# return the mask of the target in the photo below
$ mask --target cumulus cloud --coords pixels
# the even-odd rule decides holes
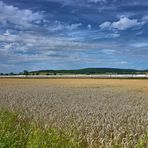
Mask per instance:
[[[116,38],[120,37],[120,34],[118,33],[114,33],[107,35],[112,38]]]
[[[121,17],[118,21],[114,22],[110,22],[108,21],[101,24],[100,27],[102,29],[104,29],[115,30],[113,29],[118,30],[124,30],[135,27],[140,26],[144,24],[144,22],[140,22],[136,19],[130,19],[126,17]]]
[[[118,21],[107,21],[101,24],[100,27],[103,30],[97,30],[96,25],[96,21],[99,17],[101,22],[104,17],[104,13],[95,13],[109,1],[107,0],[43,0],[45,1],[54,2],[55,4],[59,3],[64,6],[65,4],[67,9],[63,7],[59,8],[59,4],[56,6],[58,7],[53,13],[52,6],[49,2],[49,9],[44,12],[40,11],[41,9],[47,9],[43,6],[47,4],[41,0],[37,0],[44,4],[42,5],[36,3],[36,10],[39,8],[39,11],[35,11],[34,10],[34,6],[30,5],[28,9],[26,7],[30,4],[29,1],[23,3],[18,1],[16,3],[18,7],[12,5],[14,1],[9,4],[4,3],[5,1],[0,0],[0,69],[4,69],[2,67],[7,67],[11,65],[14,65],[13,69],[20,64],[23,69],[26,62],[28,64],[25,69],[32,64],[32,66],[36,65],[37,68],[43,68],[44,65],[49,64],[46,68],[51,68],[52,63],[56,69],[58,64],[68,65],[71,69],[70,64],[74,64],[77,62],[76,66],[80,66],[83,60],[89,67],[89,63],[97,63],[101,62],[106,64],[111,63],[112,64],[115,58],[118,63],[120,56],[125,56],[137,54],[140,58],[146,56],[147,44],[143,42],[139,43],[134,43],[134,45],[129,45],[129,40],[126,45],[126,43],[122,44],[122,36],[120,40],[116,40],[112,38],[120,37],[119,30],[125,30],[129,28],[138,27],[143,25],[147,20],[147,16],[144,16],[141,20],[135,19],[129,19],[134,16],[129,15],[125,16],[120,16]],[[71,9],[76,10],[77,14],[72,14],[68,12],[73,10]],[[114,16],[114,11],[108,18],[111,20]],[[88,6],[84,8],[79,6]],[[147,32],[143,28],[143,32]],[[93,14],[90,14],[90,9]],[[79,21],[82,20],[83,24]],[[143,49],[142,53],[139,52]],[[110,14],[110,9],[108,9],[108,10]]]
[[[21,45],[17,47],[19,48],[15,48],[15,50],[20,49],[18,50],[22,51],[22,47],[25,47],[27,51],[28,50],[31,50],[36,49],[36,53],[38,51],[44,52],[49,51],[53,51],[51,50],[57,51],[61,50],[61,51],[65,50],[74,51],[88,50],[102,48],[106,48],[110,47],[111,48],[109,44],[109,46],[107,45],[96,43],[90,43],[78,41],[78,40],[74,38],[74,39],[66,37],[53,37],[41,35],[36,36],[35,34],[31,33],[19,32],[21,33],[15,35],[13,34],[5,35],[7,33],[3,33],[5,34],[3,35],[0,35],[0,42],[3,43],[9,44],[13,43],[13,45]],[[7,30],[6,32],[8,32]],[[9,47],[11,47],[10,45]],[[4,49],[5,51],[5,48]]]
[[[95,3],[102,4],[106,4],[107,2],[107,0],[45,0],[51,2],[56,2],[62,4],[64,6],[71,6],[86,7],[90,7],[90,5],[97,4]]]
[[[56,62],[66,59],[70,60],[75,59],[75,55],[79,55],[77,59],[81,60],[80,54],[76,54],[82,52],[86,53],[87,51],[96,50],[111,49],[118,48],[118,45],[114,44],[107,44],[103,42],[96,43],[96,42],[92,43],[80,41],[78,39],[74,38],[62,37],[58,36],[58,37],[49,36],[41,35],[37,35],[31,32],[18,32],[18,34],[12,34],[10,30],[6,30],[6,32],[1,35],[0,36],[0,43],[1,41],[0,48],[0,56],[4,58],[7,62],[12,63],[31,62],[37,62],[35,61],[46,62],[52,60]]]
[[[39,61],[45,61],[50,59],[53,58],[56,60],[64,57],[68,55],[65,54],[70,52],[70,53],[83,50],[97,49],[98,48],[104,47],[104,45],[94,43],[92,44],[85,42],[83,42],[79,41],[79,37],[72,37],[60,35],[59,34],[60,31],[68,32],[70,31],[71,32],[77,29],[83,25],[80,23],[73,23],[69,24],[63,23],[59,21],[50,22],[50,21],[44,19],[44,16],[39,12],[34,12],[30,10],[26,9],[23,10],[11,5],[6,5],[6,4],[2,2],[0,2],[0,19],[1,23],[5,25],[4,33],[3,30],[0,34],[0,55],[6,60],[13,63],[14,62],[18,63],[23,62],[34,61],[38,60]],[[37,24],[40,24],[40,21],[46,21],[45,25],[43,28],[39,25],[37,26],[41,28],[39,28],[35,30],[31,28],[27,31],[22,30],[24,29],[20,29],[17,31],[14,27],[14,25],[17,25],[17,28],[20,26],[24,27],[25,29],[29,27],[34,27],[34,22]],[[12,24],[10,30],[8,26],[9,23]],[[56,32],[56,36],[49,34],[55,32]]]
[[[82,23],[70,24],[66,24],[59,21],[54,21],[56,22],[47,25],[48,30],[52,32],[60,31],[64,30],[68,30],[71,31],[77,29],[82,26]]]
[[[32,10],[26,9],[19,9],[19,8],[12,5],[8,5],[1,1],[0,2],[0,25],[4,27],[2,28],[8,28],[8,25],[10,28],[23,29],[31,29],[36,31],[39,32],[39,30],[46,32],[48,31],[53,32],[65,30],[74,30],[78,28],[83,25],[80,23],[75,23],[67,24],[63,22],[57,21],[52,21],[45,19],[44,13],[39,11],[37,12],[33,12]],[[42,23],[43,27],[42,29],[41,25]],[[6,32],[7,35],[10,32]]]
[[[33,22],[36,21],[42,20],[43,18],[43,16],[41,12],[34,12],[30,10],[26,9],[22,10],[16,7],[11,5],[7,5],[1,1],[0,2],[0,22],[5,25],[6,24],[8,23],[24,27],[31,27]]]
[[[116,22],[113,22],[111,26],[112,28],[120,30],[126,30],[126,29],[141,25],[144,24],[142,22],[138,22],[138,20],[136,19],[130,19],[126,17],[122,17],[121,19],[120,17],[120,20]]]
[[[85,0],[74,0],[76,1],[72,0],[45,0],[51,2],[55,2],[59,3],[64,6],[86,6],[87,4]]]
[[[88,2],[98,3],[98,2],[102,3],[106,3],[108,1],[106,0],[88,0]]]
[[[139,42],[131,44],[131,46],[138,48],[148,47],[148,42]]]
[[[108,55],[112,55],[116,53],[117,51],[113,49],[106,49],[102,50],[102,52]]]
[[[144,15],[146,16],[143,16],[142,20],[146,22],[148,22],[148,15]]]
[[[93,26],[89,24],[87,25],[88,29],[91,29],[92,27]]]
[[[107,21],[107,22],[102,23],[100,26],[101,29],[110,29],[112,24],[112,23]]]

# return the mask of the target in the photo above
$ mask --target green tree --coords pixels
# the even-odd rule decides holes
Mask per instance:
[[[24,70],[23,74],[25,75],[29,75],[29,72],[26,70]]]
[[[12,73],[11,71],[10,75],[14,75],[13,71]]]
[[[39,72],[36,72],[36,75],[39,75]]]

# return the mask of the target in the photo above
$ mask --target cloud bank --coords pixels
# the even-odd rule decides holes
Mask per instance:
[[[140,4],[140,1],[135,1],[138,3],[127,2],[126,4],[121,1],[113,1],[112,6],[108,0],[86,0],[88,1],[81,0],[77,1],[67,0],[35,0],[36,4],[29,1],[6,0],[4,1],[0,1],[0,72],[22,71],[25,69],[31,70],[42,69],[74,69],[88,67],[109,67],[128,68],[147,69],[148,61],[147,59],[148,55],[148,44],[147,46],[148,28],[147,10],[142,5],[140,9],[136,6]],[[144,2],[146,8],[148,8],[147,2]]]

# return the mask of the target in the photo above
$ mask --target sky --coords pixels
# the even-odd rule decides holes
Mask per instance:
[[[72,0],[0,0],[0,72],[20,72],[24,70],[34,71],[32,70],[55,69],[75,69],[92,67],[96,68],[100,68],[104,67],[109,68],[117,68],[140,69],[148,69],[148,0]]]

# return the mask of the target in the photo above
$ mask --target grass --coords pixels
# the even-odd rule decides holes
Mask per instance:
[[[1,111],[0,114],[0,148],[83,148],[87,147],[86,143],[80,135],[76,131],[64,132],[58,129],[50,128],[45,126],[43,127],[39,125],[35,122],[30,119],[25,118],[20,114],[8,111]],[[148,144],[148,135],[145,135],[143,138],[138,140],[137,143],[136,148],[147,148]],[[122,144],[115,141],[110,145],[113,148],[117,148],[121,147]],[[132,144],[131,147],[133,147]]]
[[[81,141],[81,139],[79,139],[79,135],[75,132],[64,132],[57,129],[46,127],[47,126],[43,127],[39,126],[38,123],[35,122],[30,119],[25,118],[19,114],[7,111],[1,111],[0,114],[0,148],[81,148],[85,147],[84,142]]]

